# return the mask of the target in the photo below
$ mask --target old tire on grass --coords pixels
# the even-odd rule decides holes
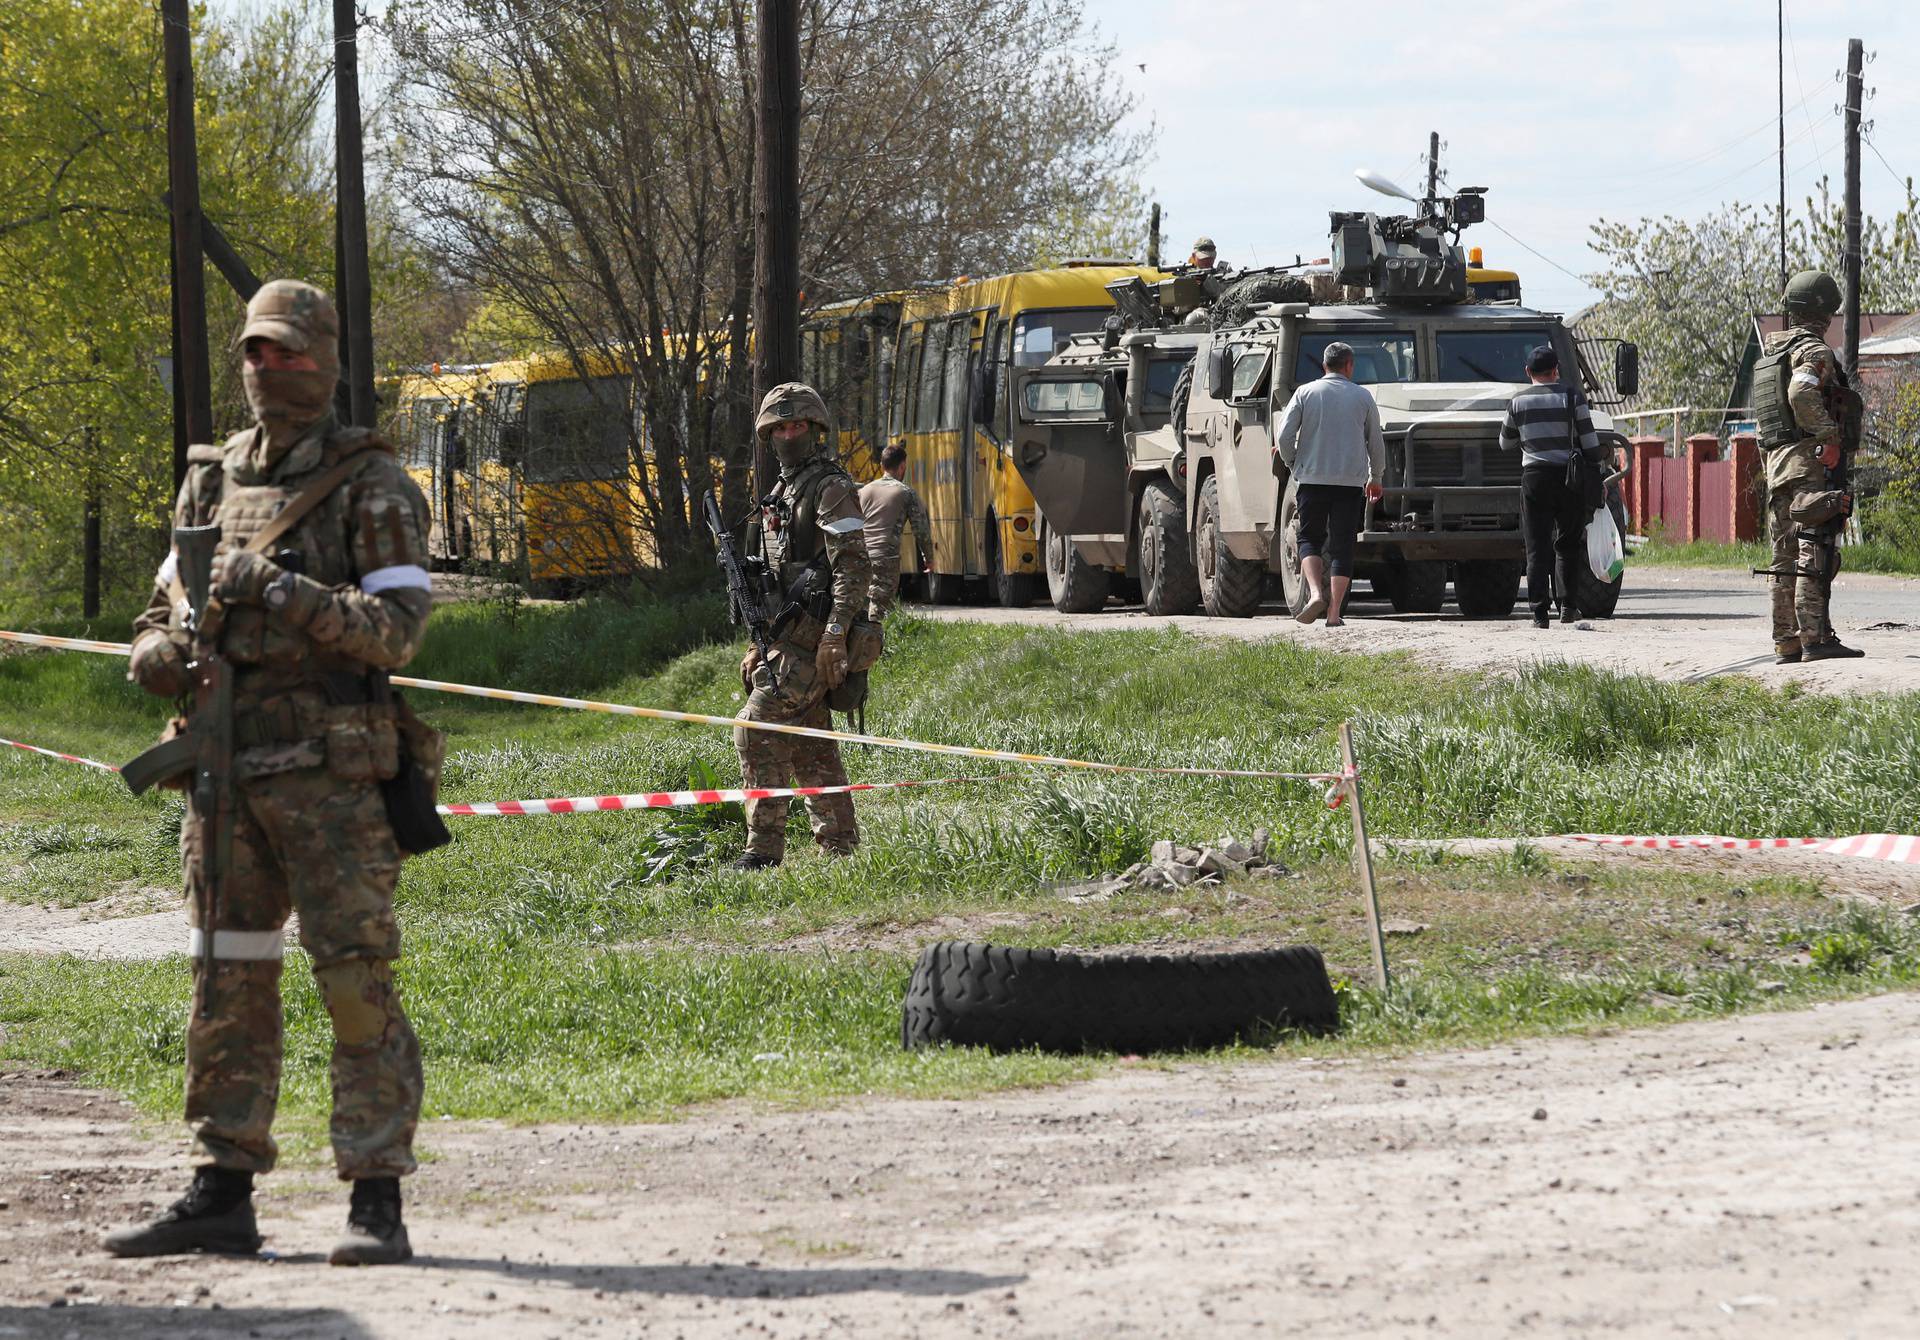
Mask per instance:
[[[927,946],[916,964],[903,1005],[902,1044],[909,1049],[945,1042],[1007,1051],[1034,1048],[1055,1052],[1107,1051],[1140,1052],[1216,1046],[1275,1027],[1328,1032],[1338,1026],[1337,1002],[1320,951],[1307,947],[1177,957],[1136,955],[1092,957],[1056,951],[948,941]]]

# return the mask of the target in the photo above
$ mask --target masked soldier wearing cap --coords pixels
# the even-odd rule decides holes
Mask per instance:
[[[1803,271],[1792,277],[1785,290],[1786,329],[1766,336],[1754,378],[1755,409],[1766,468],[1769,537],[1772,545],[1772,621],[1777,663],[1859,657],[1865,653],[1839,643],[1829,620],[1830,587],[1839,567],[1838,536],[1852,505],[1845,472],[1859,429],[1861,402],[1825,337],[1842,300],[1837,283],[1822,271]]]
[[[217,884],[216,925],[192,927],[197,944],[210,935],[214,968],[210,984],[195,953],[196,1003],[187,1030],[186,1114],[200,1162],[187,1195],[154,1221],[110,1233],[104,1245],[118,1256],[258,1250],[251,1180],[275,1166],[274,1116],[282,1064],[282,926],[297,910],[300,936],[333,1026],[331,1139],[339,1178],[353,1182],[347,1232],[330,1254],[333,1264],[381,1264],[411,1257],[396,1179],[415,1170],[412,1146],[422,1095],[421,1055],[390,972],[401,945],[392,900],[402,858],[379,785],[399,772],[398,707],[381,673],[407,664],[419,647],[430,610],[426,503],[383,439],[335,420],[338,318],[328,294],[303,282],[274,280],[255,293],[242,334],[245,392],[257,422],[219,446],[193,445],[174,524],[222,528],[205,613],[195,636],[223,657],[233,678],[231,855]],[[129,676],[153,695],[179,697],[191,681],[177,553],[162,565],[149,606],[136,621]],[[207,826],[190,809],[180,840],[196,923]],[[310,492],[315,501],[261,553],[253,541]]]
[[[755,426],[779,462],[779,481],[762,503],[759,523],[748,540],[763,556],[782,611],[773,624],[768,665],[751,649],[740,669],[749,697],[740,719],[825,727],[831,724],[829,696],[852,687],[850,676],[863,676],[878,654],[878,632],[863,618],[871,574],[857,485],[814,435],[831,442],[830,420],[823,400],[811,386],[788,382],[766,393]],[[848,777],[836,742],[736,727],[735,739],[746,787],[844,785]],[[783,859],[789,801],[783,798],[747,801],[747,846],[737,865],[745,870],[773,867]],[[845,855],[858,843],[858,832],[851,797],[843,793],[805,799],[815,841],[828,854]]]

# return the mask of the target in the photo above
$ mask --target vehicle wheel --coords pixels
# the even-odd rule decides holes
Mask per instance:
[[[1033,604],[1038,596],[1039,579],[1035,574],[1006,571],[999,536],[999,521],[989,516],[987,524],[987,547],[986,562],[993,599],[1001,606],[1007,608],[1025,608]]]
[[[965,578],[957,574],[929,573],[926,577],[928,603],[935,605],[956,605],[961,603],[964,594]]]
[[[1194,371],[1194,360],[1190,357],[1177,376],[1170,398],[1170,423],[1174,430],[1174,438],[1177,452],[1184,453],[1186,447],[1185,428],[1186,411],[1190,400]]]
[[[1612,619],[1616,611],[1624,577],[1609,583],[1598,580],[1586,565],[1583,557],[1570,579],[1574,590],[1574,603],[1583,616]],[[1626,532],[1624,507],[1616,495],[1609,500],[1609,508],[1623,536]]]
[[[1455,598],[1461,613],[1466,619],[1504,619],[1510,616],[1517,601],[1525,563],[1517,560],[1478,560],[1456,562],[1453,575]]]
[[[1055,530],[1042,516],[1040,541],[1045,563],[1048,594],[1054,606],[1059,612],[1076,613],[1096,612],[1104,607],[1110,591],[1111,575],[1107,569],[1087,562],[1067,538]]]
[[[1265,567],[1257,562],[1237,558],[1228,549],[1220,532],[1217,476],[1209,475],[1202,488],[1197,513],[1197,574],[1202,602],[1207,613],[1215,617],[1245,618],[1255,613],[1264,593]]]
[[[1143,602],[1148,615],[1163,616],[1191,614],[1199,604],[1200,591],[1187,540],[1183,501],[1167,482],[1155,479],[1146,484],[1139,505],[1139,568]]]
[[[1390,583],[1390,597],[1396,613],[1437,613],[1443,608],[1447,581],[1446,564],[1440,561],[1409,561],[1401,564],[1395,577]]]
[[[1290,478],[1282,499],[1279,526],[1282,558],[1280,574],[1283,596],[1290,612],[1297,615],[1306,607],[1308,586],[1304,578],[1299,550],[1297,486]]]
[[[1033,1047],[1059,1052],[1102,1050],[1133,1052],[1214,1046],[1274,1027],[1330,1032],[1338,1026],[1338,1005],[1320,952],[1310,947],[1172,957],[1159,955],[1091,956],[963,942],[939,942],[923,950],[910,980],[902,1011],[902,1044],[909,1049],[946,1042],[1009,1051]]]

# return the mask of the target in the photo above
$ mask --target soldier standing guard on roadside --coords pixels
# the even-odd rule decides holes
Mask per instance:
[[[868,596],[868,619],[879,624],[894,604],[900,584],[900,551],[903,528],[911,523],[921,572],[929,571],[933,551],[928,514],[917,493],[904,480],[907,451],[897,442],[886,447],[881,456],[882,476],[860,487],[859,500],[865,520],[865,541],[872,571]]]
[[[855,482],[821,446],[833,438],[823,399],[808,385],[790,382],[769,390],[760,408],[755,430],[768,441],[779,464],[779,480],[762,505],[759,524],[750,537],[766,561],[776,604],[784,606],[773,624],[767,665],[753,649],[741,663],[742,681],[750,696],[740,719],[823,727],[831,725],[828,695],[868,669],[879,648],[870,630],[850,660],[849,636],[868,596],[870,570],[860,498]],[[848,777],[836,741],[735,727],[735,741],[746,787],[845,785]],[[783,858],[789,802],[782,798],[746,802],[747,846],[735,866],[750,870],[777,866]],[[851,796],[842,794],[806,798],[814,840],[828,854],[848,855],[859,840]]]
[[[338,319],[330,297],[306,283],[276,279],[255,293],[242,334],[245,391],[258,422],[220,447],[196,444],[175,508],[175,525],[221,528],[204,617],[188,636],[176,551],[161,568],[150,604],[136,621],[129,676],[158,697],[179,697],[193,681],[192,657],[222,657],[233,682],[230,857],[214,878],[216,924],[201,925],[209,825],[196,799],[180,837],[194,927],[196,999],[187,1034],[186,1114],[201,1161],[187,1195],[154,1221],[109,1233],[104,1246],[120,1256],[256,1251],[261,1243],[251,1198],[253,1176],[273,1169],[278,1151],[270,1132],[282,1069],[282,929],[292,909],[333,1027],[331,1136],[339,1178],[353,1182],[347,1232],[329,1255],[337,1265],[392,1263],[411,1257],[397,1179],[415,1169],[412,1145],[422,1097],[421,1053],[391,976],[401,944],[392,901],[402,858],[380,785],[401,771],[400,706],[389,697],[384,672],[406,665],[419,648],[430,609],[426,503],[382,438],[335,422]],[[300,515],[291,525],[275,526],[282,510]],[[210,936],[211,981],[200,958]]]
[[[1843,300],[1834,278],[1818,270],[1794,274],[1784,292],[1785,330],[1767,335],[1754,377],[1755,410],[1765,462],[1768,497],[1768,529],[1772,552],[1772,625],[1777,663],[1860,657],[1866,653],[1840,644],[1829,618],[1831,585],[1840,565],[1838,537],[1852,506],[1845,479],[1851,451],[1857,440],[1861,402],[1825,337]]]

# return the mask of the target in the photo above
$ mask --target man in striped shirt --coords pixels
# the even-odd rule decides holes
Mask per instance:
[[[1573,597],[1572,574],[1585,562],[1584,533],[1589,516],[1579,492],[1567,483],[1568,468],[1575,445],[1591,460],[1598,458],[1599,445],[1587,403],[1578,388],[1560,381],[1558,358],[1551,344],[1538,346],[1528,355],[1527,370],[1532,385],[1514,396],[1499,436],[1502,449],[1522,451],[1523,525],[1526,553],[1528,599],[1535,627],[1548,627],[1554,581],[1558,584],[1562,623],[1572,623],[1581,616]]]

